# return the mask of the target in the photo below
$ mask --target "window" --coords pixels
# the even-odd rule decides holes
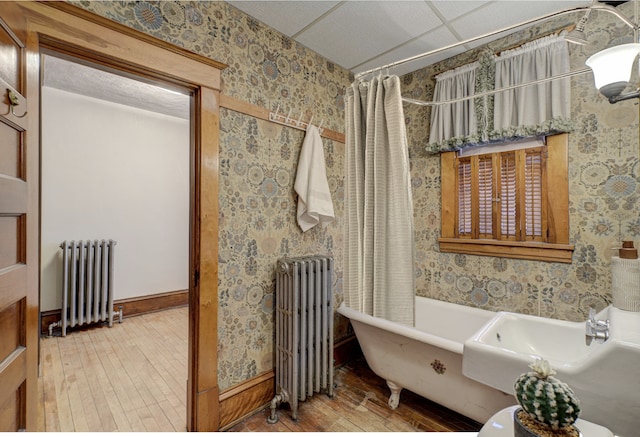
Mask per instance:
[[[457,152],[441,153],[442,205],[442,236],[439,240],[440,251],[561,262],[571,262],[573,247],[568,244],[568,155],[567,150],[568,134],[548,136],[546,145],[515,150],[508,150],[470,156],[459,156]]]

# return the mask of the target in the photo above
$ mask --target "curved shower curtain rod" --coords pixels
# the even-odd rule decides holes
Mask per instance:
[[[485,91],[477,94],[448,100],[438,101],[423,101],[405,97],[401,98],[403,102],[414,104],[421,106],[436,106],[446,104],[450,104],[472,99],[478,98],[495,94],[501,92],[533,85],[537,84],[570,77],[577,75],[591,72],[590,67],[568,72],[554,76],[544,78],[533,81],[513,85],[497,89]]]
[[[608,5],[595,4],[593,5],[573,8],[548,14],[532,19],[528,20],[471,38],[420,54],[362,72],[356,74],[355,79],[357,80],[369,74],[377,72],[385,69],[389,69],[405,63],[429,56],[466,44],[523,26],[547,20],[556,17],[577,12],[595,9],[605,11],[613,14],[634,31],[634,40],[637,40],[638,25],[632,22],[625,16],[616,9]],[[637,0],[634,0],[637,16]]]

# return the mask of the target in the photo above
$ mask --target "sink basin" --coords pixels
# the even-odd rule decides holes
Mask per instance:
[[[478,333],[465,343],[465,349],[469,348],[471,352],[477,350],[481,353],[487,353],[499,355],[504,362],[513,366],[521,374],[535,358],[545,358],[554,368],[580,366],[588,355],[598,350],[602,344],[594,342],[588,346],[585,340],[585,323],[578,323],[505,312],[500,312]]]
[[[636,435],[640,420],[637,413],[640,409],[640,326],[640,314],[608,307],[595,316],[599,320],[610,319],[610,338],[602,343],[595,340],[586,343],[585,322],[571,322],[501,311],[464,343],[463,356],[463,375],[510,394],[514,393],[513,386],[518,376],[530,370],[528,365],[537,358],[546,359],[557,372],[556,377],[570,385],[581,402],[581,418],[606,427],[621,437]]]

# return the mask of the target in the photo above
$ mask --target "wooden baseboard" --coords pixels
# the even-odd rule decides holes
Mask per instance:
[[[334,345],[334,366],[339,367],[363,357],[363,353],[355,335],[354,335],[342,340]]]
[[[274,371],[270,370],[240,384],[223,391],[219,398],[219,410],[220,430],[224,431],[268,406],[275,395]],[[337,343],[334,347],[334,366],[339,367],[362,356],[362,352],[355,336],[352,336]]]
[[[274,371],[270,370],[225,391],[220,394],[219,401],[219,412],[220,430],[226,430],[258,411],[268,406],[275,395],[274,379],[275,377]]]
[[[188,290],[179,290],[177,291],[162,293],[152,295],[118,300],[114,301],[114,307],[122,306],[123,313],[124,317],[135,316],[154,312],[188,305],[189,301],[189,294]]]
[[[170,292],[138,297],[116,300],[114,302],[114,308],[122,307],[123,315],[124,318],[145,314],[168,309],[188,305],[189,294],[187,290],[179,290]],[[50,324],[61,320],[61,309],[53,310],[41,312],[41,334],[48,334],[48,328]]]

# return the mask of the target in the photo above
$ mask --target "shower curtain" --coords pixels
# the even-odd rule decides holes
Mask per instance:
[[[367,314],[408,325],[414,325],[415,276],[414,271],[414,225],[407,142],[399,79],[397,76],[379,76],[367,82],[355,82],[347,91],[346,102],[345,202],[344,298],[346,306]]]

